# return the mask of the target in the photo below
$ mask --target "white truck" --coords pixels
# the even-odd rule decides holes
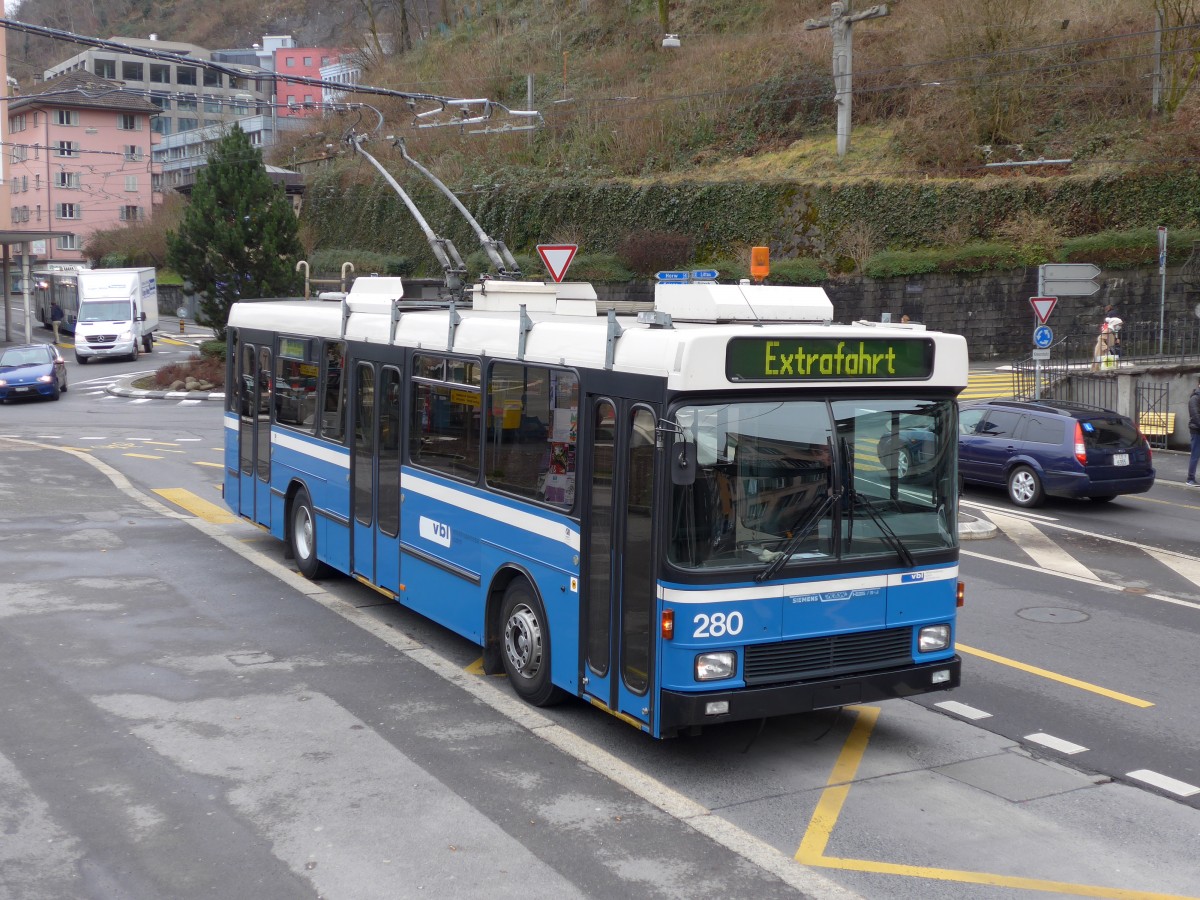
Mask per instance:
[[[159,323],[156,277],[155,268],[119,268],[80,271],[77,276],[79,305],[75,327],[75,357],[78,363],[86,363],[90,358],[121,357],[136,360],[141,350],[152,353],[153,335]]]

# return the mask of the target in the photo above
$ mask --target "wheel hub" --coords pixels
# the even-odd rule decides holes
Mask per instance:
[[[504,638],[505,651],[512,668],[523,677],[531,678],[536,675],[541,665],[542,649],[542,638],[540,626],[531,609],[527,606],[522,605],[513,610],[506,624]]]

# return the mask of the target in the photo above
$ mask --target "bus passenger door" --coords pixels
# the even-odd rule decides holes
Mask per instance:
[[[237,375],[239,430],[239,468],[237,509],[239,514],[253,521],[269,525],[270,495],[270,414],[272,369],[270,365],[271,351],[267,348],[246,343],[241,345]]]
[[[376,438],[376,388],[377,376],[375,364],[360,361],[355,367],[352,385],[353,419],[353,435],[351,514],[352,521],[351,572],[375,584],[375,526],[374,489],[376,474],[375,458]]]
[[[590,414],[592,465],[583,520],[589,524],[584,571],[584,658],[582,675],[586,693],[595,701],[627,718],[648,724],[653,710],[651,685],[653,676],[655,592],[653,522],[656,411],[646,405],[589,395],[586,407]]]
[[[381,371],[378,407],[377,455],[374,493],[376,504],[375,558],[376,584],[399,595],[400,575],[400,511],[401,425],[403,421],[401,414],[401,373],[396,367],[384,366]]]

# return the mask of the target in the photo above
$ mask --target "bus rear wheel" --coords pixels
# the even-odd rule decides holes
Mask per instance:
[[[523,579],[517,579],[505,590],[501,613],[501,638],[503,666],[515,692],[524,700],[534,706],[551,706],[565,699],[565,693],[551,682],[550,655],[550,637],[544,607],[529,583]]]
[[[306,579],[314,580],[328,573],[328,567],[317,558],[317,534],[313,507],[308,492],[302,488],[293,497],[288,532],[289,545],[298,570]]]

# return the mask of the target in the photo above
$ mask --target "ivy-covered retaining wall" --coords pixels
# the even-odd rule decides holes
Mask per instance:
[[[711,258],[740,253],[748,246],[767,243],[776,257],[821,256],[843,251],[850,231],[867,224],[875,249],[899,249],[994,238],[1000,226],[1032,216],[1051,223],[1067,236],[1161,225],[1176,228],[1200,226],[1200,169],[1092,178],[995,177],[977,180],[814,182],[769,182],[651,183],[549,179],[534,182],[459,187],[460,197],[492,237],[503,239],[512,250],[531,252],[536,244],[568,240],[580,244],[584,254],[611,251],[633,230],[677,232],[693,237],[701,254]],[[427,270],[434,263],[424,235],[395,192],[373,171],[349,165],[315,171],[306,193],[304,220],[317,236],[317,247],[354,247],[419,259]],[[437,234],[449,237],[464,256],[478,248],[468,224],[430,185],[405,177],[402,182]]]

